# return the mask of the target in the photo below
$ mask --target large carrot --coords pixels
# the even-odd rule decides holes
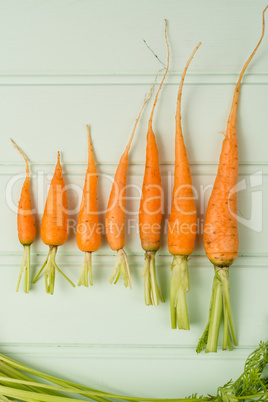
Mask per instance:
[[[30,179],[29,164],[27,159],[23,152],[19,148],[11,138],[12,143],[25,160],[26,166],[26,177],[22,188],[18,207],[17,220],[18,237],[20,241],[24,248],[23,256],[16,291],[18,292],[22,276],[24,270],[25,268],[25,274],[24,289],[26,293],[29,293],[30,279],[30,247],[34,240],[36,236],[36,232],[35,221],[32,209],[31,201],[30,188]]]
[[[167,74],[169,67],[169,46],[167,36],[167,22],[165,19],[165,37],[167,49],[167,64],[165,72],[157,92],[155,98],[150,117],[148,126],[145,169],[140,205],[139,216],[139,229],[142,248],[145,252],[145,262],[143,271],[144,281],[145,301],[146,305],[159,305],[159,299],[163,302],[163,299],[156,280],[155,263],[155,255],[160,246],[160,234],[162,215],[162,205],[163,199],[161,177],[159,167],[159,162],[158,151],[155,137],[152,126],[152,122],[155,109],[159,94]]]
[[[153,85],[149,94],[145,99],[134,126],[130,139],[120,160],[115,174],[107,208],[106,218],[105,223],[107,239],[112,250],[117,251],[117,257],[114,269],[110,278],[110,283],[116,283],[122,274],[124,286],[132,288],[129,265],[128,263],[127,256],[124,250],[125,240],[125,214],[126,192],[128,161],[128,156],[130,147],[139,121],[145,106],[150,98],[153,89]]]
[[[193,193],[191,174],[182,132],[181,119],[181,103],[182,89],[186,73],[190,63],[202,42],[200,42],[196,47],[186,65],[181,78],[177,101],[177,108],[175,120],[176,125],[175,146],[175,160],[174,181],[171,210],[169,218],[168,231],[168,246],[170,253],[174,255],[173,261],[171,265],[172,273],[170,287],[170,299],[171,327],[176,329],[176,321],[180,329],[190,330],[185,293],[189,291],[189,280],[188,265],[187,261],[189,256],[193,252],[195,243],[196,233],[196,210]]]
[[[223,311],[224,319],[223,346],[224,351],[228,346],[231,351],[231,338],[232,336],[234,345],[237,345],[231,312],[229,292],[229,268],[238,256],[239,241],[238,237],[237,218],[237,194],[235,189],[237,184],[238,176],[238,167],[237,122],[237,113],[241,82],[245,71],[261,43],[264,36],[265,28],[265,23],[264,14],[268,7],[263,10],[262,25],[262,35],[257,45],[246,62],[240,74],[234,93],[225,136],[223,141],[218,170],[214,185],[207,209],[204,227],[204,234],[203,238],[206,255],[215,267],[215,275],[213,284],[208,323],[197,347],[197,352],[200,352],[207,344],[206,352],[217,352],[217,347],[221,318]]]
[[[57,164],[55,170],[54,175],[51,181],[48,193],[41,225],[41,238],[44,243],[49,246],[49,253],[43,265],[33,281],[34,284],[38,279],[43,271],[45,269],[45,286],[46,292],[52,294],[54,293],[55,276],[55,270],[58,270],[71,285],[75,287],[71,280],[61,271],[56,263],[55,259],[58,246],[63,245],[67,239],[68,235],[68,214],[67,195],[60,162],[60,152],[58,152]]]
[[[93,148],[91,142],[89,126],[87,124],[88,140],[88,164],[85,179],[77,226],[76,239],[79,249],[85,253],[84,263],[83,264],[80,277],[78,282],[78,286],[83,285],[88,287],[88,276],[90,281],[90,285],[93,285],[92,264],[92,252],[96,251],[99,249],[101,242],[101,237],[98,214],[97,201],[97,173],[94,158]]]

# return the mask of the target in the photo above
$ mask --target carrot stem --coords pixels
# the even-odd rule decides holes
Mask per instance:
[[[215,279],[214,277],[212,288],[212,293],[210,301],[209,310],[209,318],[207,324],[201,337],[196,348],[196,352],[199,353],[205,348],[207,344],[209,327],[211,314],[213,298],[214,297]]]
[[[147,259],[145,255],[145,262],[144,267],[142,273],[143,278],[144,276],[144,290],[145,304],[147,305],[151,305],[153,304],[152,301],[150,289],[150,257],[149,255]]]
[[[55,260],[53,266],[54,264],[54,266],[57,270],[70,284],[70,286],[71,284],[74,288],[75,286],[71,280],[63,273],[55,262]],[[54,279],[55,281],[55,278]]]
[[[38,280],[42,273],[47,263],[48,259],[48,257],[47,257],[44,263],[38,273],[35,277],[32,282],[33,284],[36,283],[37,279]]]
[[[88,287],[90,282],[91,287],[93,285],[93,281],[92,264],[92,252],[85,252],[84,262],[83,263],[82,267],[81,272],[78,283],[78,286],[83,286]]]
[[[74,287],[75,287],[74,283],[62,272],[56,263],[55,260],[56,255],[57,251],[57,246],[50,246],[48,255],[43,265],[40,270],[36,276],[33,280],[32,283],[36,283],[36,282],[39,278],[44,270],[45,270],[45,288],[46,292],[52,295],[53,295],[54,291],[55,279],[55,270],[56,270]]]
[[[225,350],[227,349],[228,339],[229,332],[228,321],[228,314],[226,314],[227,308],[226,303],[226,299],[224,302],[224,323],[223,340],[223,350]]]
[[[23,255],[20,271],[17,285],[16,292],[20,291],[19,290],[19,288],[23,272],[26,265],[26,250],[24,245]],[[26,275],[26,272],[25,273]]]
[[[145,304],[148,305],[158,305],[159,303],[159,298],[163,303],[164,301],[157,283],[156,273],[155,266],[155,253],[157,252],[146,252],[145,255],[145,261],[144,268],[142,274],[144,278]]]
[[[234,345],[237,346],[237,342],[235,334],[233,321],[231,312],[231,308],[229,292],[229,268],[216,268],[221,279],[222,286],[223,290],[223,294],[226,306],[225,313],[227,316],[227,322],[229,319],[229,323],[232,337]]]
[[[25,281],[25,292],[28,293],[29,293],[30,285],[30,246],[26,246],[26,252],[27,256],[26,261]]]
[[[180,329],[190,330],[186,300],[186,296],[185,293],[189,291],[189,276],[188,265],[187,261],[188,257],[186,256],[175,255],[172,262],[171,267],[172,273],[170,285],[170,302],[171,324],[171,328],[174,329],[178,326],[179,330]]]
[[[20,270],[19,277],[16,290],[17,292],[19,291],[19,287],[20,285],[23,272],[25,270],[24,275],[25,273],[24,283],[24,287],[25,293],[29,293],[30,283],[30,245],[24,245],[24,248],[22,262]]]
[[[208,334],[209,324],[209,320],[204,330],[196,348],[196,353],[201,353],[203,349],[204,349],[207,344]]]
[[[124,286],[127,287],[129,286],[130,290],[132,289],[132,285],[129,266],[126,254],[124,250],[125,249],[119,249],[117,252],[117,257],[114,269],[111,276],[109,281],[110,281],[111,285],[112,283],[116,284],[120,277],[122,275]]]
[[[15,373],[19,373],[20,379],[26,379],[30,378],[24,374],[21,373],[17,370],[23,371],[30,374],[41,378],[49,382],[53,382],[59,386],[67,388],[71,388],[75,391],[80,391],[80,386],[82,391],[80,392],[83,396],[83,389],[85,392],[85,397],[87,391],[93,391],[100,393],[104,395],[108,393],[99,391],[95,389],[87,387],[84,387],[74,383],[56,378],[49,375],[44,374],[15,361],[0,354],[1,365],[4,365],[15,372]],[[91,399],[101,402],[107,401],[107,399],[91,395],[90,396]],[[58,392],[50,390],[50,393],[57,394],[58,396]],[[12,378],[15,378],[14,373]]]
[[[157,290],[158,284],[157,286],[155,267],[155,254],[154,254],[151,256],[149,269],[150,273],[150,278],[151,286],[152,298],[155,306],[159,304],[159,298]]]
[[[222,315],[223,314],[223,319],[224,323],[223,330],[223,350],[227,349],[232,350],[232,341],[235,346],[237,346],[237,342],[235,334],[231,310],[229,291],[229,267],[220,267],[214,266],[215,274],[213,282],[211,302],[210,303],[209,319],[206,327],[199,341],[196,350],[199,354],[205,347],[207,344],[206,353],[211,352],[217,352],[218,339]]]
[[[211,310],[209,325],[208,331],[208,335],[206,353],[213,352],[217,352],[217,348],[219,333],[223,307],[223,300],[221,284],[219,279],[215,273],[213,288],[213,296]]]
[[[228,331],[228,347],[229,351],[232,351],[231,338],[229,330]]]

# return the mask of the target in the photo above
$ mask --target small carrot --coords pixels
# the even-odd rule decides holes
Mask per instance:
[[[261,43],[264,36],[265,28],[265,23],[264,14],[268,7],[263,10],[262,21],[262,32],[261,37],[257,45],[244,65],[236,85],[227,125],[226,135],[223,141],[218,170],[214,185],[207,209],[204,227],[204,234],[203,238],[206,254],[208,258],[214,266],[215,271],[215,275],[213,284],[208,323],[200,340],[197,346],[197,352],[200,352],[207,344],[206,352],[217,352],[217,347],[221,318],[223,313],[224,319],[223,342],[223,350],[227,349],[227,345],[231,351],[231,336],[235,346],[237,344],[231,312],[229,292],[229,268],[238,256],[239,241],[237,223],[237,193],[235,190],[238,178],[238,156],[237,133],[237,113],[241,82],[245,71]]]
[[[30,188],[30,176],[28,159],[26,157],[13,140],[11,138],[11,141],[15,147],[25,160],[26,166],[26,177],[22,189],[18,207],[17,220],[18,237],[20,241],[24,248],[23,256],[16,291],[18,292],[22,276],[24,270],[25,268],[25,276],[24,287],[25,293],[29,293],[30,281],[30,247],[34,240],[36,236],[36,232],[35,221],[32,209],[31,201]]]
[[[168,246],[170,253],[174,255],[173,261],[171,265],[171,269],[172,273],[170,287],[170,299],[171,327],[176,329],[176,321],[180,329],[190,330],[185,293],[189,291],[189,278],[188,265],[187,261],[189,256],[193,252],[195,243],[196,233],[196,210],[193,193],[191,174],[182,132],[181,119],[181,103],[182,89],[186,73],[190,63],[201,44],[201,41],[196,47],[188,61],[181,77],[177,101],[177,108],[175,120],[176,124],[175,147],[175,159],[174,182],[171,211],[169,216],[168,233]]]
[[[34,284],[38,279],[43,271],[45,269],[45,286],[46,292],[52,294],[54,293],[55,276],[55,270],[58,270],[69,283],[74,287],[76,286],[73,283],[59,268],[55,260],[58,246],[63,245],[67,239],[68,235],[68,214],[67,195],[60,162],[60,152],[58,152],[57,164],[55,170],[54,175],[51,181],[48,193],[41,225],[41,238],[44,243],[49,246],[49,253],[43,265],[33,281]]]
[[[81,251],[85,252],[85,256],[78,284],[78,286],[83,285],[88,287],[88,277],[89,279],[90,285],[93,285],[92,262],[92,252],[96,251],[99,249],[101,242],[101,237],[98,214],[97,201],[97,174],[90,134],[89,126],[87,124],[88,140],[88,164],[85,179],[77,226],[76,239],[77,245]]]
[[[145,170],[142,189],[139,214],[139,229],[142,248],[145,252],[145,262],[142,274],[144,277],[145,305],[159,305],[159,298],[163,303],[163,299],[157,283],[155,268],[155,255],[160,246],[160,234],[162,215],[162,205],[163,199],[161,177],[159,167],[159,162],[158,151],[154,133],[152,127],[152,121],[158,97],[169,68],[169,46],[167,36],[167,22],[165,19],[165,37],[167,49],[167,64],[165,72],[157,92],[155,98],[150,117],[148,127],[147,138],[146,157]]]
[[[117,251],[117,257],[114,269],[110,278],[110,283],[116,283],[122,274],[124,286],[132,288],[130,272],[127,256],[124,250],[125,240],[125,213],[126,193],[128,158],[129,151],[139,121],[146,104],[151,96],[154,85],[153,85],[148,96],[144,100],[142,107],[136,120],[134,126],[130,139],[120,160],[115,174],[107,208],[106,218],[105,223],[107,239],[112,250]]]

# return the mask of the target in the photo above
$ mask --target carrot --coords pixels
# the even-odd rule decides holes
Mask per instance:
[[[12,143],[25,160],[26,166],[26,177],[22,188],[18,207],[17,220],[18,237],[20,242],[24,248],[23,256],[16,291],[18,292],[22,276],[24,270],[25,268],[25,276],[24,287],[25,293],[29,293],[30,281],[30,247],[35,239],[36,235],[36,230],[35,221],[32,209],[31,201],[30,188],[30,176],[28,159],[26,157],[13,140],[11,139]]]
[[[87,124],[88,140],[88,164],[85,179],[77,226],[76,241],[78,246],[81,251],[85,252],[85,256],[80,277],[78,282],[78,286],[83,285],[88,287],[88,278],[89,276],[90,285],[93,285],[92,264],[92,252],[96,251],[99,249],[101,242],[101,237],[98,214],[97,201],[97,173],[95,164],[92,144],[91,142],[89,126]]]
[[[45,286],[46,292],[52,294],[54,293],[55,276],[55,269],[74,287],[76,286],[73,283],[59,268],[55,260],[58,246],[63,245],[67,239],[68,235],[68,214],[67,195],[60,162],[60,152],[58,152],[57,164],[55,170],[54,175],[51,181],[48,193],[41,225],[41,238],[44,243],[49,246],[49,253],[43,265],[33,281],[34,284],[38,279],[43,271],[45,269]]]
[[[155,255],[160,246],[160,234],[162,215],[162,207],[163,199],[161,177],[159,167],[159,162],[158,151],[154,133],[152,127],[152,121],[159,94],[167,74],[169,67],[169,46],[167,36],[167,22],[165,19],[165,37],[167,49],[167,64],[165,72],[157,92],[155,98],[150,117],[148,126],[145,170],[140,203],[139,216],[139,230],[142,248],[145,252],[145,262],[142,274],[144,277],[145,305],[159,305],[159,298],[163,303],[163,299],[157,283],[155,268]]]
[[[110,283],[116,283],[122,274],[124,286],[132,288],[130,272],[127,256],[124,250],[125,240],[125,214],[126,192],[128,161],[128,155],[134,136],[136,129],[143,111],[152,94],[154,85],[153,84],[148,95],[145,99],[135,123],[130,139],[120,160],[116,171],[108,203],[105,224],[107,239],[112,250],[117,251],[117,257],[114,269],[110,278]]]
[[[193,252],[195,243],[196,233],[196,210],[193,193],[191,175],[187,154],[182,132],[181,119],[181,103],[182,89],[186,73],[190,63],[201,44],[201,41],[196,47],[186,65],[181,78],[177,101],[177,108],[175,120],[176,124],[175,147],[175,160],[174,181],[171,210],[169,218],[168,231],[168,246],[170,253],[174,255],[171,267],[172,273],[170,287],[170,299],[171,327],[176,329],[176,321],[180,329],[190,330],[185,293],[189,291],[189,278],[188,265],[187,261],[189,256]]]
[[[237,184],[238,176],[238,164],[237,125],[237,113],[241,82],[245,71],[261,43],[264,36],[265,28],[265,23],[264,14],[268,7],[263,10],[262,21],[262,32],[260,40],[243,67],[236,85],[227,125],[226,135],[223,141],[218,170],[214,185],[207,209],[204,227],[204,234],[203,238],[206,254],[208,258],[214,266],[215,274],[210,305],[210,310],[208,323],[197,347],[197,352],[200,352],[207,344],[206,352],[217,352],[217,347],[222,311],[224,318],[223,343],[223,351],[229,346],[231,351],[231,336],[235,346],[237,344],[231,312],[229,292],[229,268],[238,256],[239,241],[238,237],[237,218],[237,194],[234,190]]]

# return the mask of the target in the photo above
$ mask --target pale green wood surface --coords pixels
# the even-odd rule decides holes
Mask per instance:
[[[191,332],[171,331],[169,312],[169,257],[165,235],[157,258],[158,274],[166,303],[156,308],[144,307],[142,274],[143,254],[137,233],[132,229],[126,240],[133,280],[132,293],[121,284],[110,286],[108,281],[115,259],[104,238],[101,248],[94,256],[94,287],[73,289],[57,274],[54,297],[45,295],[43,277],[28,296],[15,290],[22,249],[16,236],[16,207],[24,175],[24,164],[9,142],[10,136],[23,148],[32,163],[31,167],[34,198],[40,224],[47,187],[53,171],[57,150],[61,150],[65,180],[74,186],[69,192],[70,205],[73,209],[79,202],[87,158],[85,124],[90,124],[99,175],[99,209],[105,208],[117,162],[127,142],[142,101],[160,65],[142,42],[144,38],[161,59],[166,61],[163,18],[168,19],[168,32],[171,49],[171,68],[157,107],[154,124],[158,144],[165,195],[165,220],[169,211],[174,155],[174,119],[180,75],[189,56],[198,42],[202,44],[189,69],[183,93],[182,122],[195,187],[198,195],[197,206],[201,223],[216,172],[218,159],[235,83],[241,68],[259,38],[261,30],[261,12],[266,5],[265,1],[228,0],[126,1],[0,0],[0,188],[1,192],[0,269],[1,295],[0,322],[0,350],[40,369],[114,392],[165,397],[185,396],[194,392],[215,393],[216,387],[240,374],[245,358],[261,339],[267,341],[268,331],[267,288],[268,280],[268,216],[266,206],[268,202],[268,32],[243,81],[238,116],[240,171],[239,180],[246,188],[239,193],[240,239],[240,256],[231,269],[231,299],[239,347],[232,352],[196,356],[194,348],[206,322],[213,275],[212,267],[205,257],[201,236],[198,236],[195,252],[189,264],[191,290],[187,297],[191,327]],[[145,152],[145,137],[151,102],[139,125],[130,155],[129,183],[139,187],[142,182]],[[83,255],[78,251],[73,230],[66,244],[59,249],[58,263],[73,281],[77,282]],[[32,249],[33,270],[37,271],[47,251],[39,236]],[[129,219],[137,219],[138,199],[129,202]],[[132,189],[132,196],[139,195]],[[72,220],[78,218],[75,211]]]

